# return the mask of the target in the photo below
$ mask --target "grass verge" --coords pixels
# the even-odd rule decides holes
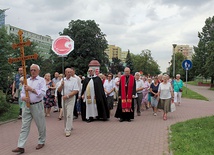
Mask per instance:
[[[214,139],[212,135],[214,135],[214,116],[210,116],[212,117],[208,117],[202,118],[189,120],[184,122],[178,123],[171,126],[170,141],[171,142],[170,147],[173,153],[173,155],[209,155],[214,154],[214,148],[213,150],[214,143]]]
[[[3,113],[0,117],[0,122],[4,122],[9,120],[17,118],[19,113],[19,105],[17,104],[11,104],[11,107],[9,111],[5,113]]]
[[[183,87],[182,97],[185,98],[193,99],[202,100],[208,101],[209,100],[205,97],[201,95],[196,92],[193,91],[189,89],[184,86]]]
[[[198,81],[188,81],[187,84],[193,85],[197,86],[198,85]]]
[[[214,91],[214,87],[210,88],[208,89]]]

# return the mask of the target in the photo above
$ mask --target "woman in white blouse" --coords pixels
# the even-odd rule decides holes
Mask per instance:
[[[171,111],[171,98],[173,98],[173,90],[170,82],[168,82],[167,77],[169,75],[163,75],[162,79],[163,81],[164,82],[160,83],[158,92],[160,100],[159,105],[158,103],[158,108],[161,109],[163,109],[164,113],[163,116],[163,120],[167,120],[167,113]]]

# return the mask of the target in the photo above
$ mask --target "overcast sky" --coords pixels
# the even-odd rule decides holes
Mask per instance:
[[[140,54],[142,50],[147,49],[151,50],[152,56],[158,63],[162,72],[165,72],[172,55],[172,44],[187,44],[191,46],[197,46],[198,40],[197,32],[201,32],[207,18],[214,16],[214,0],[14,0],[0,0],[0,9],[11,8],[6,11],[6,24],[10,24],[17,27],[43,35],[50,35],[54,40],[58,35],[58,33],[63,31],[64,28],[67,28],[70,21],[79,19],[84,20],[94,20],[99,26],[104,34],[106,34],[106,38],[109,44],[113,44],[122,48],[123,52],[129,50],[135,54]]]

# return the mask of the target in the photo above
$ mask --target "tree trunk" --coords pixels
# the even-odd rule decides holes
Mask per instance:
[[[211,76],[211,84],[214,84],[214,76]]]

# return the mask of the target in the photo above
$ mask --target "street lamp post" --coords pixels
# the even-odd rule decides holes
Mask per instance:
[[[178,44],[172,44],[173,46],[173,78],[175,78],[175,49],[177,45]]]
[[[169,60],[168,64],[169,62],[169,71],[168,72],[170,77],[170,70],[171,62]]]

